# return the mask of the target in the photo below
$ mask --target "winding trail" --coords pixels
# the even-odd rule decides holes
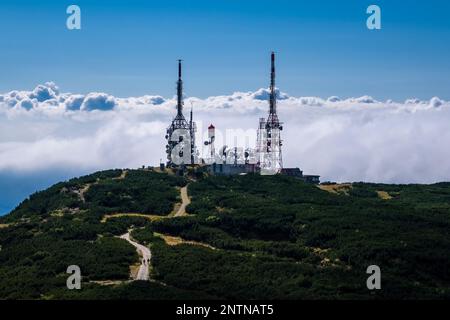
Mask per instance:
[[[188,186],[186,185],[180,189],[181,198],[182,202],[180,207],[176,213],[175,213],[174,217],[178,217],[185,216],[187,215],[186,210],[187,204],[188,206],[191,202],[190,198],[189,198],[187,190]]]
[[[128,173],[128,170],[122,170],[121,175],[117,177],[112,178],[112,180],[121,180],[125,179]]]
[[[188,186],[180,188],[181,203],[178,204],[180,208],[176,209],[175,207],[176,212],[165,216],[147,214],[137,213],[130,213],[132,212],[126,213],[125,212],[119,213],[115,213],[103,216],[101,222],[104,223],[109,219],[119,217],[126,217],[124,216],[133,217],[142,217],[147,219],[151,221],[155,221],[165,219],[171,219],[169,218],[188,216],[188,213],[186,212],[186,208],[191,202],[191,201],[188,195]]]
[[[124,217],[141,217],[149,220],[150,221],[156,221],[168,218],[168,216],[161,216],[153,215],[138,213],[116,213],[114,214],[104,215],[101,221],[101,223],[105,223],[108,220],[113,218]]]
[[[149,273],[150,262],[152,257],[151,252],[149,248],[134,241],[130,237],[130,231],[119,238],[127,241],[135,247],[141,258],[141,264],[138,271],[136,275],[132,275],[134,280],[141,280],[146,281],[150,280]],[[187,186],[180,188],[181,201],[181,205],[173,216],[158,216],[146,215],[134,213],[121,213],[109,215],[103,217],[102,222],[106,222],[107,219],[115,217],[128,216],[136,216],[145,217],[151,220],[165,219],[174,217],[178,217],[187,216],[186,208],[191,202],[188,193]],[[182,243],[184,242],[180,239],[182,238],[171,237],[172,242],[177,241],[175,242]],[[201,245],[206,246],[206,245],[193,242],[186,242],[185,243],[196,245]],[[126,171],[125,170],[119,179],[123,179],[126,175]],[[166,236],[165,241],[171,243]],[[213,249],[215,248],[209,247]]]
[[[130,234],[129,232],[119,237],[127,241],[137,249],[137,251],[141,257],[141,264],[139,269],[135,277],[134,276],[134,280],[139,280],[148,281],[149,279],[149,269],[151,258],[151,252],[149,248],[138,243],[130,239]]]
[[[80,200],[84,203],[86,203],[85,196],[84,196],[87,191],[89,190],[92,184],[93,183],[88,183],[90,184],[86,184],[83,188],[78,191],[78,193]]]
[[[100,181],[101,180],[97,178],[96,182],[92,183],[88,183],[84,185],[81,189],[76,191],[81,201],[84,203],[86,202],[85,195],[86,192],[88,192],[91,186],[99,183]],[[121,180],[125,179],[128,173],[128,170],[122,170],[121,175],[117,177],[112,178],[112,180]]]

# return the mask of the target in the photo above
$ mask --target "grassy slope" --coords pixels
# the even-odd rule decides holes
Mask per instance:
[[[122,170],[112,170],[58,184],[26,200],[9,215],[0,219],[0,224],[11,224],[0,230],[0,280],[0,298],[142,298],[208,298],[325,299],[346,298],[352,299],[393,298],[450,298],[450,184],[420,185],[396,185],[356,184],[345,194],[333,194],[288,177],[239,176],[235,177],[210,177],[189,183],[189,192],[192,202],[187,209],[193,216],[151,221],[140,218],[122,217],[100,222],[105,214],[125,212],[166,215],[172,210],[178,195],[176,187],[186,184],[185,179],[151,172],[131,171],[121,180]],[[81,265],[85,280],[127,280],[129,266],[138,260],[133,247],[113,237],[124,232],[132,225],[138,229],[133,234],[136,239],[152,246],[153,277],[167,285],[131,283],[109,288],[87,283],[79,293],[65,290],[65,268],[70,264]],[[366,288],[366,267],[373,264],[380,265],[382,272],[382,290],[371,294]],[[217,250],[191,245],[167,246],[154,232],[211,245]],[[392,199],[380,199],[380,190],[389,195]],[[81,198],[77,192],[89,185]]]

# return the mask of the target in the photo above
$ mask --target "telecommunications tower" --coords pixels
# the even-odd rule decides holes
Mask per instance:
[[[257,151],[258,163],[261,170],[261,174],[275,174],[280,172],[283,167],[282,160],[282,153],[281,146],[282,148],[281,131],[283,130],[282,123],[279,121],[276,108],[276,98],[275,75],[275,53],[272,51],[271,58],[271,78],[269,98],[269,115],[266,122],[265,118],[260,118],[257,139]]]
[[[177,113],[171,124],[167,130],[166,138],[167,140],[166,150],[167,156],[167,166],[171,167],[179,165],[194,164],[196,159],[195,134],[197,129],[194,121],[193,123],[193,111],[191,110],[189,123],[185,118],[182,111],[184,103],[183,98],[182,66],[181,61],[183,60],[178,60],[178,70],[177,93]]]

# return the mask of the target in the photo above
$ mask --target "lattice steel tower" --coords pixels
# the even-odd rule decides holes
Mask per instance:
[[[178,60],[178,70],[177,93],[177,114],[167,130],[166,138],[167,140],[166,151],[168,160],[167,165],[172,166],[182,164],[194,164],[196,152],[195,141],[196,124],[193,121],[193,113],[191,108],[190,119],[188,123],[183,114],[183,92],[182,69],[181,60]],[[174,158],[174,150],[176,147],[175,156],[176,156],[182,159],[188,159],[177,164]],[[189,139],[189,141],[184,141],[185,137]],[[180,143],[181,145],[177,147]]]
[[[281,131],[283,130],[282,123],[280,122],[277,114],[276,101],[275,72],[275,53],[272,51],[271,58],[271,78],[269,100],[269,115],[266,122],[265,118],[260,118],[257,139],[257,152],[259,165],[262,174],[275,174],[280,172],[283,167],[282,160],[282,148]]]

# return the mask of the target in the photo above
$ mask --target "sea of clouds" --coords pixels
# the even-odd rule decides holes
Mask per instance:
[[[342,181],[366,181],[392,183],[429,183],[450,180],[450,102],[434,97],[426,101],[411,99],[404,101],[379,101],[369,96],[354,98],[293,97],[278,91],[278,107],[280,120],[284,122],[283,140],[284,144],[283,154],[285,166],[298,166],[308,174],[320,174],[323,180]],[[61,92],[53,82],[38,85],[33,91],[12,91],[0,95],[0,177],[2,186],[6,184],[4,176],[8,176],[14,188],[14,174],[35,176],[43,172],[69,172],[74,175],[102,169],[158,165],[160,160],[165,158],[165,131],[175,113],[175,99],[154,95],[138,97],[119,98],[105,93],[92,92],[84,95]],[[268,89],[261,89],[254,92],[236,92],[230,95],[203,98],[185,98],[185,116],[193,106],[199,130],[197,139],[199,147],[206,138],[208,124],[213,123],[218,131],[218,146],[225,144],[229,146],[248,144],[251,148],[255,143],[258,118],[266,116],[268,109]]]

